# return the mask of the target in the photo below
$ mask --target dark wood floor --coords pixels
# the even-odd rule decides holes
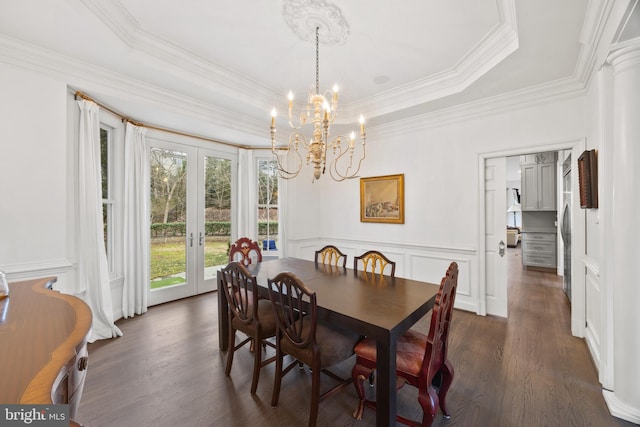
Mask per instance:
[[[271,408],[270,403],[273,378],[273,365],[263,368],[257,394],[252,397],[249,392],[253,356],[247,351],[238,351],[230,378],[223,375],[226,354],[217,350],[217,294],[211,293],[154,307],[145,315],[117,322],[124,333],[123,337],[91,344],[87,379],[77,420],[90,427],[191,426],[305,426],[308,417],[310,376],[306,371],[295,371],[284,378],[279,407]],[[455,367],[455,378],[448,397],[452,418],[447,421],[438,414],[434,426],[509,426],[518,427],[541,426],[634,426],[610,415],[604,402],[595,369],[584,341],[570,335],[570,307],[562,289],[561,279],[553,274],[523,270],[518,249],[509,249],[509,318],[483,317],[456,309],[451,327],[449,356]],[[320,405],[319,426],[347,426],[366,427],[375,425],[375,414],[368,409],[360,422],[350,417],[357,400],[354,389],[350,387]],[[406,387],[399,392],[398,402],[401,413],[419,418],[421,414],[414,389]],[[352,358],[340,367],[339,372],[349,374],[353,362]],[[425,320],[414,326],[424,331],[429,326]]]

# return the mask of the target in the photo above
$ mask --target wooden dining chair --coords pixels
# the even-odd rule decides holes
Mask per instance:
[[[277,406],[279,400],[282,378],[296,366],[301,363],[310,367],[312,374],[310,415],[308,425],[315,426],[317,420],[319,403],[351,383],[351,378],[343,379],[327,369],[352,356],[354,347],[360,338],[359,334],[340,330],[335,325],[319,323],[316,294],[302,283],[294,273],[282,272],[272,279],[268,279],[270,299],[276,315],[276,361],[275,378],[271,406]],[[320,394],[320,378],[321,372],[339,382],[328,390]],[[289,355],[294,359],[285,369],[283,360],[285,355]]]
[[[259,243],[246,237],[242,237],[232,244],[229,253],[229,262],[240,262],[246,266],[258,262],[262,262],[262,255]]]
[[[395,269],[396,263],[387,258],[385,255],[378,251],[370,250],[359,256],[354,257],[354,270],[358,270],[360,262],[363,266],[362,271],[383,275],[388,265],[389,267],[389,275],[394,278],[395,274]]]
[[[259,379],[261,368],[275,360],[275,356],[265,360],[261,358],[267,344],[275,349],[275,344],[266,339],[276,336],[276,321],[274,311],[269,300],[265,299],[258,299],[258,294],[256,278],[239,262],[232,262],[221,270],[224,282],[223,287],[229,308],[229,333],[230,341],[225,372],[228,377],[231,371],[235,352],[247,343],[259,343],[263,345],[251,345],[254,353],[254,362],[251,393],[255,395]],[[248,337],[236,345],[236,330],[243,333]]]
[[[330,245],[326,245],[322,249],[315,251],[315,256],[314,260],[317,265],[319,263],[337,266],[344,268],[346,268],[347,255],[342,253],[336,246]]]
[[[396,357],[396,375],[400,381],[400,386],[408,384],[418,388],[418,401],[424,411],[421,423],[396,415],[397,421],[410,426],[431,426],[439,406],[445,418],[450,418],[450,413],[446,405],[446,394],[453,380],[454,371],[453,366],[447,357],[448,334],[457,287],[458,269],[457,263],[452,262],[443,278],[433,307],[428,337],[411,329],[398,339]],[[352,378],[360,400],[359,405],[353,417],[361,420],[365,406],[375,408],[375,402],[366,400],[363,384],[376,368],[376,343],[374,339],[366,338],[355,347],[356,361],[352,371]]]

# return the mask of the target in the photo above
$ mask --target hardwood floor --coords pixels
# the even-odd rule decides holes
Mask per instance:
[[[123,337],[89,344],[89,367],[78,419],[84,425],[93,427],[186,426],[302,426],[307,424],[310,395],[310,375],[308,371],[293,371],[283,381],[279,407],[270,407],[274,364],[263,368],[256,396],[249,395],[253,356],[246,350],[237,351],[230,378],[223,375],[226,353],[217,350],[217,294],[210,293],[154,307],[145,315],[116,322],[124,333]],[[562,279],[550,273],[524,270],[520,262],[520,248],[509,249],[509,318],[483,317],[459,310],[455,310],[451,327],[449,356],[455,367],[454,381],[448,396],[448,405],[453,414],[449,421],[437,416],[434,426],[502,426],[506,427],[551,426],[634,426],[610,415],[603,399],[596,372],[584,341],[570,335],[570,305],[562,290]],[[368,409],[360,422],[350,417],[357,404],[356,392],[351,386],[320,405],[318,426],[375,426],[375,414]],[[399,412],[419,419],[421,415],[414,388],[406,387],[399,391]],[[353,363],[351,359],[339,367],[338,372],[348,376]],[[427,319],[414,326],[424,332],[428,327]]]

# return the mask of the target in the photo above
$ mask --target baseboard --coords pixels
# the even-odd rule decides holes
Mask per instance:
[[[623,402],[619,400],[613,391],[603,390],[603,396],[609,410],[612,415],[616,417],[636,424],[640,424],[640,409],[632,407]]]

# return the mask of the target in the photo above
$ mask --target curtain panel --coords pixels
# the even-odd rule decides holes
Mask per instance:
[[[147,192],[150,186],[149,179],[149,163],[148,152],[145,139],[146,129],[127,122],[125,130],[123,219],[123,239],[124,273],[122,311],[124,318],[132,317],[146,312],[148,307],[148,287],[150,282],[149,273],[150,257],[149,252],[150,244],[149,196]]]
[[[78,253],[78,283],[85,288],[85,300],[92,310],[93,320],[89,342],[93,342],[99,339],[111,338],[122,335],[120,329],[114,324],[110,282],[107,258],[104,244],[102,204],[100,149],[99,107],[91,101],[82,100],[77,101],[80,111],[78,158],[78,239],[77,243]]]

